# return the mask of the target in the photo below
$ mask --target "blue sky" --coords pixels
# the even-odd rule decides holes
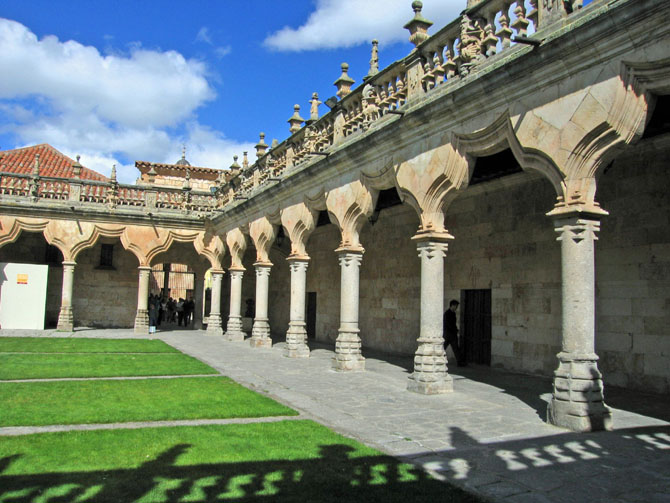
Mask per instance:
[[[368,71],[371,38],[380,39],[380,68],[408,54],[412,47],[402,26],[413,17],[410,0],[247,0],[241,1],[67,0],[0,0],[0,95],[0,150],[47,142],[70,156],[82,154],[82,164],[107,174],[116,163],[120,181],[133,184],[137,176],[133,161],[176,162],[185,143],[189,161],[195,165],[226,169],[232,162],[232,155],[248,150],[252,163],[259,131],[265,132],[267,142],[289,136],[287,119],[293,114],[293,104],[301,104],[301,116],[308,117],[311,94],[317,91],[322,101],[335,94],[334,81],[340,76],[340,63],[350,63],[350,76],[359,84]],[[423,16],[435,22],[430,34],[457,17],[467,0],[424,0]],[[321,104],[321,115],[328,110]]]

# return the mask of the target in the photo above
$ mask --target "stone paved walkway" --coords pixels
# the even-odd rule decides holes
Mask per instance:
[[[309,359],[290,359],[282,356],[282,342],[269,349],[252,348],[246,343],[233,343],[195,331],[176,331],[154,334],[177,348],[205,362],[244,385],[269,395],[343,434],[356,438],[383,451],[422,466],[440,478],[496,501],[515,503],[534,502],[608,502],[670,502],[670,398],[606,387],[606,400],[614,409],[615,431],[584,434],[575,434],[544,423],[551,382],[546,379],[508,373],[485,368],[453,368],[454,393],[438,396],[423,396],[405,391],[411,359],[366,354],[366,371],[359,373],[338,373],[331,370],[332,348],[316,346]],[[114,330],[77,331],[74,336],[113,337],[133,337],[132,331]],[[34,335],[34,333],[1,331],[0,335]]]

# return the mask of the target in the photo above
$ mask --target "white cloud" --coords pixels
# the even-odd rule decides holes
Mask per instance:
[[[17,22],[0,18],[0,132],[10,132],[19,139],[23,146],[46,142],[70,156],[81,155],[83,165],[109,176],[112,164],[117,164],[117,179],[124,183],[135,183],[138,173],[133,164],[135,160],[172,163],[180,158],[182,142],[187,145],[187,157],[193,165],[212,167],[228,167],[232,162],[232,155],[252,148],[251,144],[236,142],[198,123],[196,109],[214,97],[214,92],[207,80],[208,70],[202,62],[186,59],[175,51],[148,51],[135,44],[128,55],[116,52],[103,55],[95,48],[72,41],[61,42],[56,37],[48,36],[39,40],[29,29]],[[208,38],[207,29],[200,36]]]
[[[190,116],[197,107],[214,98],[214,93],[204,76],[206,69],[204,63],[186,59],[175,51],[160,52],[134,48],[127,57],[112,55],[103,56],[96,48],[73,41],[62,42],[52,35],[40,40],[24,26],[11,20],[0,19],[0,67],[4,76],[0,81],[0,98],[17,98],[39,95],[48,99],[55,110],[65,113],[80,113],[93,110],[102,119],[137,127],[173,125]]]
[[[295,28],[287,26],[267,37],[264,42],[267,47],[282,51],[299,51],[350,47],[363,43],[367,43],[374,38],[378,39],[382,45],[408,40],[408,32],[402,27],[414,16],[409,0],[367,0],[363,3],[359,0],[316,0],[316,9],[302,26]],[[425,0],[422,13],[424,17],[433,22],[435,27],[440,27],[455,19],[466,6],[466,0]]]
[[[204,26],[199,29],[195,39],[198,42],[202,42],[211,45],[213,44],[209,30],[207,27]]]

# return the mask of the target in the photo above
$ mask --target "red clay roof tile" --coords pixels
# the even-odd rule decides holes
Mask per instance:
[[[73,178],[74,174],[72,166],[74,161],[51,146],[47,144],[41,144],[33,146],[5,151],[0,151],[0,172],[5,172],[27,174],[31,174],[35,161],[36,154],[39,154],[39,172],[40,176],[56,177],[61,178]],[[108,178],[97,172],[88,168],[82,167],[81,171],[80,178],[87,180],[108,181]]]

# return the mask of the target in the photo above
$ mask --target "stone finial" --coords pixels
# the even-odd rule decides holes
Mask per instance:
[[[242,167],[246,170],[249,166],[248,156],[248,152],[244,150],[243,154],[243,158]]]
[[[190,178],[190,171],[187,167],[183,186],[183,190],[189,190],[191,189]]]
[[[433,23],[422,16],[421,11],[423,6],[421,1],[417,0],[411,3],[415,14],[413,19],[403,26],[410,32],[409,41],[416,47],[429,38],[427,30]]]
[[[157,173],[153,166],[152,166],[148,172],[147,173],[147,178],[149,183],[152,184],[154,183],[157,175]]]
[[[233,176],[234,175],[240,172],[241,168],[237,161],[239,156],[235,155],[233,157],[233,165],[232,163],[229,169],[233,172]]]
[[[299,114],[300,109],[300,105],[296,104],[294,106],[294,114],[290,117],[288,121],[290,125],[289,132],[294,133],[300,130],[302,124],[306,121]]]
[[[351,92],[351,86],[355,81],[348,76],[349,65],[346,62],[341,64],[342,75],[333,83],[337,88],[337,96],[341,99],[343,98]]]
[[[366,80],[376,75],[379,71],[378,45],[378,40],[373,38],[372,42],[371,57],[370,62],[369,71],[364,80]]]
[[[255,147],[257,154],[257,158],[259,158],[267,152],[268,146],[265,142],[265,133],[261,132],[259,136],[260,138],[259,142],[255,145]]]
[[[116,172],[116,165],[114,164],[113,163],[110,176],[110,180],[113,182],[116,182],[117,175]]]
[[[273,149],[276,148],[279,144],[278,140],[277,139],[273,139],[271,143],[271,147],[269,148]]]
[[[467,0],[467,4],[466,9],[469,9],[482,2],[484,0]]]
[[[40,155],[39,154],[35,154],[35,158],[34,165],[32,170],[31,175],[35,177],[39,176],[40,159]]]
[[[310,110],[310,121],[314,121],[318,120],[319,116],[318,109],[319,105],[323,103],[319,100],[318,94],[319,93],[315,92],[312,94],[312,98],[310,101],[311,105]]]
[[[76,161],[74,162],[72,166],[75,179],[76,178],[80,178],[81,170],[82,170],[82,166],[80,163],[80,155],[76,155]]]

